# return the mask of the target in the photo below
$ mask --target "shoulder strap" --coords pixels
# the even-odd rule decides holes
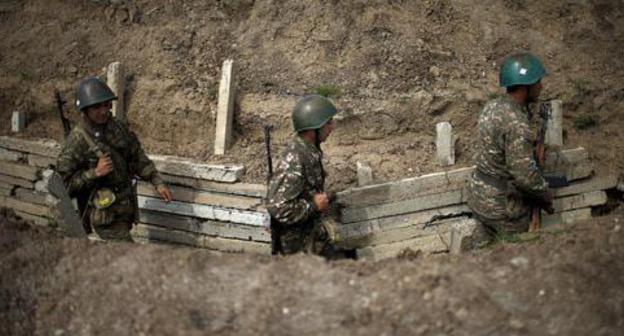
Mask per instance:
[[[76,130],[83,138],[87,143],[90,148],[93,148],[98,158],[104,157],[105,155],[103,151],[100,148],[95,142],[88,132],[80,125],[76,126]]]

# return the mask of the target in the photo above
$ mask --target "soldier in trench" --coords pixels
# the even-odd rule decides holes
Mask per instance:
[[[163,200],[167,202],[172,201],[172,194],[157,171],[152,161],[146,156],[136,135],[124,124],[115,119],[110,112],[112,101],[118,99],[106,84],[96,77],[83,80],[78,86],[76,104],[78,110],[82,112],[81,119],[68,136],[65,141],[57,161],[57,171],[64,181],[70,197],[77,197],[81,216],[87,233],[92,230],[102,240],[118,240],[131,241],[130,230],[136,219],[137,207],[137,198],[133,184],[133,178],[137,176],[152,183]]]

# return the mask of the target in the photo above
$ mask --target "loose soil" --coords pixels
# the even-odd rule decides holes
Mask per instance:
[[[266,171],[262,130],[265,123],[275,124],[274,141],[278,151],[291,135],[290,112],[299,96],[333,84],[342,94],[333,99],[341,111],[341,124],[325,146],[330,188],[338,190],[355,184],[355,161],[369,161],[379,182],[443,169],[436,163],[434,152],[435,123],[450,120],[458,137],[457,156],[459,166],[470,164],[476,116],[486,100],[498,93],[497,73],[502,57],[517,50],[532,50],[543,58],[550,74],[545,81],[544,97],[564,100],[566,147],[585,145],[599,169],[622,172],[624,167],[620,137],[624,102],[624,2],[604,0],[571,1],[470,1],[466,0],[380,1],[253,1],[249,0],[215,1],[123,0],[39,1],[4,0],[0,7],[0,119],[7,121],[0,128],[0,134],[8,134],[11,111],[27,111],[30,125],[21,136],[62,139],[61,125],[54,110],[53,91],[57,87],[69,101],[71,119],[79,118],[72,105],[76,83],[86,76],[105,74],[103,68],[112,61],[121,61],[127,69],[128,87],[126,94],[129,121],[149,152],[191,157],[200,161],[243,163],[247,168],[246,181],[262,182]],[[234,58],[239,69],[235,143],[226,157],[217,157],[212,154],[220,66],[225,58]],[[580,118],[597,122],[592,128],[576,129],[573,123]]]
[[[565,229],[542,234],[538,239],[519,243],[501,243],[461,256],[442,255],[425,257],[415,253],[377,263],[347,260],[329,262],[315,256],[301,255],[282,257],[218,253],[194,248],[120,243],[104,243],[65,238],[50,230],[28,226],[9,217],[0,222],[0,335],[239,335],[620,335],[624,324],[624,229],[624,212],[620,209],[609,215]]]

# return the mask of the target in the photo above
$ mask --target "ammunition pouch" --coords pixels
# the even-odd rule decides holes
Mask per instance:
[[[117,198],[115,194],[112,189],[106,188],[100,188],[95,191],[93,196],[91,200],[91,204],[94,208],[99,209],[105,209],[111,206],[115,202]]]

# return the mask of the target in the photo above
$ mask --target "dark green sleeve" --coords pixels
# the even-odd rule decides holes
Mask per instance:
[[[79,133],[73,131],[67,138],[62,147],[61,152],[57,159],[57,171],[64,181],[69,193],[73,197],[80,193],[84,193],[93,187],[97,178],[95,172],[95,165],[97,161],[94,154],[90,156],[88,146]],[[95,161],[91,164],[90,158]]]

